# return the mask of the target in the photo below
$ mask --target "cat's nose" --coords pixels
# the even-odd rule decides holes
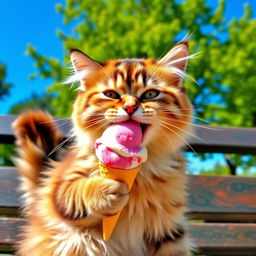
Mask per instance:
[[[123,109],[130,115],[132,115],[138,108],[138,106],[136,105],[126,105],[128,106],[123,106]]]

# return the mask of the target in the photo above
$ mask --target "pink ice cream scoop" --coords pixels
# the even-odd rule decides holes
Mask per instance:
[[[134,168],[138,166],[147,159],[147,151],[145,147],[141,146],[142,138],[142,131],[139,123],[132,121],[126,121],[128,122],[117,123],[110,126],[105,130],[100,138],[96,140],[95,145],[96,154],[99,160],[105,165],[113,168],[122,169],[130,169]]]

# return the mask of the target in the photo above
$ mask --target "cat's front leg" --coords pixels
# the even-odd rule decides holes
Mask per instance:
[[[66,217],[70,219],[78,219],[87,217],[88,215],[92,216],[93,215],[99,216],[106,215],[112,215],[116,213],[122,209],[127,203],[129,198],[129,192],[128,188],[126,184],[121,182],[97,176],[89,178],[82,176],[81,177],[73,180],[66,180],[60,184],[57,190],[56,200],[57,206],[60,212]]]
[[[127,203],[129,199],[129,191],[128,187],[125,183],[105,178],[99,177],[96,177],[88,179],[86,188],[85,193],[86,199],[87,197],[86,204],[89,212],[96,214],[103,215],[113,215],[120,211]]]

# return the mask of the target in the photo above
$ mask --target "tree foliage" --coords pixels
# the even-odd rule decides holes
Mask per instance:
[[[1,99],[8,95],[9,91],[10,87],[11,89],[12,84],[8,82],[5,81],[5,78],[7,74],[6,72],[6,68],[5,65],[0,63],[0,99]]]
[[[15,146],[10,144],[1,144],[0,147],[0,166],[13,166],[14,164],[12,160],[12,157],[16,154],[15,150]]]
[[[7,73],[6,71],[6,67],[4,64],[0,64],[0,100],[7,96],[12,85],[11,83],[5,81]],[[9,145],[0,145],[0,165],[12,165],[12,163],[10,157],[12,155],[13,151],[13,146]]]
[[[51,102],[53,98],[51,94],[47,93],[43,95],[32,94],[30,98],[27,100],[26,100],[19,102],[12,106],[9,112],[11,114],[19,114],[24,111],[30,109],[39,109],[47,111],[53,115],[55,115],[55,113],[54,109],[51,104]]]
[[[188,68],[189,74],[196,79],[197,84],[186,82],[189,94],[195,108],[195,115],[204,119],[211,124],[230,126],[256,126],[256,107],[254,103],[256,96],[256,78],[255,73],[256,43],[251,39],[256,38],[256,23],[249,5],[245,5],[243,17],[229,21],[224,19],[225,0],[220,0],[217,9],[210,8],[205,0],[186,0],[182,1],[168,0],[66,0],[65,5],[57,5],[58,12],[63,16],[63,20],[67,27],[72,28],[72,33],[66,33],[58,30],[58,34],[62,41],[65,55],[64,62],[53,58],[49,58],[37,52],[33,46],[28,47],[28,52],[34,59],[39,72],[35,76],[41,76],[45,78],[53,78],[55,82],[49,87],[49,92],[57,93],[57,97],[52,102],[57,116],[66,116],[70,114],[72,107],[71,107],[75,92],[60,84],[68,74],[67,64],[69,60],[69,49],[77,48],[85,52],[98,61],[103,61],[110,58],[143,57],[153,57],[157,58],[163,54],[187,33],[191,33],[190,48],[191,53],[200,53],[200,57],[192,60]],[[236,164],[241,164],[240,157],[235,157]],[[247,158],[251,161],[255,162],[255,158]]]

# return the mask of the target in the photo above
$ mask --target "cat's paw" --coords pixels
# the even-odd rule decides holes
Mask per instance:
[[[86,194],[87,208],[89,212],[99,215],[104,215],[106,216],[113,215],[122,210],[122,209],[127,203],[129,199],[129,191],[128,187],[125,183],[105,178],[99,177],[95,177],[88,179],[87,183]]]

